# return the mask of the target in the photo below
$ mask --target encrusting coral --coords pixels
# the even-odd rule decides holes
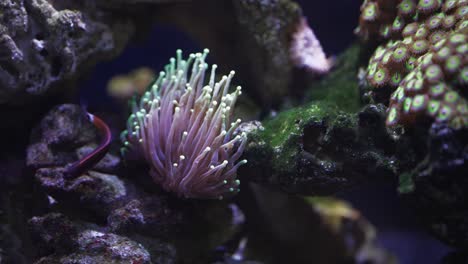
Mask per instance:
[[[237,192],[240,182],[236,178],[236,172],[238,167],[246,162],[246,160],[236,161],[240,158],[246,142],[246,134],[233,135],[241,120],[231,121],[237,96],[241,94],[241,88],[237,87],[234,92],[228,93],[230,83],[234,75],[234,71],[215,82],[216,65],[212,66],[208,84],[205,86],[205,73],[209,65],[204,62],[209,50],[205,49],[203,53],[190,54],[188,60],[182,60],[182,50],[177,50],[177,58],[171,58],[164,72],[159,73],[159,77],[139,101],[133,100],[132,112],[127,123],[127,129],[121,134],[124,145],[123,152],[130,147],[138,148],[150,165],[150,172],[155,182],[159,184],[167,191],[175,192],[179,197],[192,198],[216,198],[221,199]]]
[[[371,94],[376,101],[386,102],[390,96],[388,114],[386,124],[390,127],[397,125],[410,125],[422,116],[431,118],[434,122],[446,122],[455,128],[468,127],[468,105],[465,97],[468,80],[468,59],[467,55],[468,45],[466,41],[468,30],[468,0],[451,0],[447,1],[433,0],[378,1],[365,1],[361,9],[360,25],[356,32],[365,40],[376,38],[389,41],[376,49],[370,60],[367,71],[367,79],[372,88]]]

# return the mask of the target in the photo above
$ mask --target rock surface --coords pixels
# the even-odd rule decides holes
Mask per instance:
[[[99,61],[117,55],[125,45],[133,31],[133,26],[126,17],[114,17],[110,14],[96,8],[94,1],[82,1],[78,3],[71,1],[49,1],[43,0],[23,1],[5,0],[0,5],[0,47],[2,51],[0,55],[0,103],[21,104],[38,95],[51,94],[51,89],[57,90],[60,85],[64,85],[66,81],[77,77],[85,69]]]
[[[400,179],[399,189],[405,202],[412,206],[431,232],[447,243],[463,250],[467,248],[466,166],[467,162],[466,131],[453,129],[442,124],[433,125],[430,130],[417,126],[411,129],[390,131],[385,128],[386,106],[381,104],[363,104],[363,98],[359,98],[358,67],[365,52],[357,46],[351,47],[338,61],[336,69],[320,82],[307,85],[303,78],[305,63],[292,52],[295,46],[304,48],[309,40],[316,43],[298,5],[290,0],[252,0],[230,1],[206,0],[202,6],[199,1],[171,0],[51,1],[40,0],[23,1],[7,0],[0,3],[0,111],[7,153],[0,153],[0,263],[189,263],[330,263],[331,259],[337,262],[394,263],[394,257],[375,245],[375,229],[357,211],[345,203],[328,198],[304,197],[299,195],[329,195],[374,179]],[[239,170],[244,187],[236,199],[228,202],[175,199],[151,181],[145,164],[129,161],[126,167],[115,153],[119,146],[113,143],[108,154],[94,168],[74,178],[65,177],[66,168],[99,145],[100,134],[78,105],[59,104],[50,111],[49,106],[64,101],[75,79],[97,62],[117,55],[127,42],[137,25],[143,25],[143,31],[155,21],[173,23],[211,49],[221,67],[236,68],[247,91],[265,111],[287,105],[289,96],[306,94],[307,104],[276,114],[261,122],[244,123],[239,130],[250,132],[250,142],[244,156],[250,162]],[[462,254],[446,257],[447,264],[467,257]],[[32,135],[27,150],[23,148],[27,138],[23,134]],[[330,63],[321,53],[322,64]],[[19,142],[11,134],[21,138]]]
[[[358,49],[352,47],[338,62],[339,68],[328,77],[323,80],[320,86],[313,87],[316,91],[312,92],[311,97],[320,98],[305,106],[285,111],[263,122],[264,128],[250,134],[250,143],[246,146],[245,157],[249,162],[240,170],[240,174],[257,182],[278,187],[287,192],[303,194],[332,194],[378,175],[390,177],[396,173],[396,159],[385,149],[393,143],[385,128],[384,124],[385,114],[385,107],[378,105],[368,105],[356,114],[359,100],[356,80],[353,81],[353,72],[357,72]]]
[[[179,200],[162,192],[158,186],[152,183],[146,167],[124,170],[120,166],[120,158],[109,152],[94,168],[75,177],[70,177],[65,173],[68,166],[73,162],[81,158],[83,154],[95,148],[99,141],[99,132],[92,124],[80,106],[68,104],[57,106],[48,113],[34,130],[32,140],[27,152],[27,164],[34,173],[35,181],[49,198],[49,210],[53,212],[42,218],[33,218],[32,223],[41,228],[45,224],[56,229],[41,231],[40,237],[52,247],[53,256],[49,256],[39,262],[55,261],[61,264],[71,260],[84,261],[89,258],[95,261],[111,261],[98,252],[104,251],[114,243],[118,243],[117,250],[123,250],[127,247],[134,247],[131,243],[114,236],[125,235],[144,245],[152,257],[161,261],[156,263],[169,263],[186,259],[198,259],[203,262],[211,254],[211,250],[237,232],[239,223],[232,222],[233,213],[226,203],[191,201]],[[102,232],[92,238],[104,245],[90,255],[81,249],[89,244],[93,232]],[[104,227],[81,233],[68,226],[79,226],[82,220],[90,223],[99,224]],[[160,246],[169,249],[169,261],[159,255],[161,250]],[[68,253],[61,254],[60,246],[70,244]],[[128,261],[122,256],[118,256],[119,261]],[[144,183],[137,182],[140,177],[144,179]],[[73,234],[60,234],[64,230]],[[74,217],[70,219],[64,215]]]
[[[325,59],[325,55],[302,14],[300,6],[292,0],[276,0],[260,1],[254,0],[228,1],[208,0],[202,6],[196,1],[166,6],[156,11],[156,21],[174,24],[195,38],[202,46],[210,49],[215,60],[222,67],[221,71],[235,69],[239,81],[243,86],[243,90],[266,109],[277,108],[285,101],[285,97],[293,97],[304,92],[304,86],[300,79],[295,77],[311,74],[321,75],[327,73],[330,67],[329,61]]]
[[[36,264],[55,263],[136,263],[152,263],[150,254],[142,245],[122,236],[89,228],[84,225],[77,225],[73,223],[64,216],[56,213],[52,213],[42,217],[35,217],[30,220],[30,224],[34,234],[38,237],[38,243],[44,245],[46,250],[53,250],[54,254],[42,258],[35,262]],[[171,263],[170,259],[169,262],[156,262],[159,263]]]
[[[421,220],[432,233],[443,241],[465,251],[468,247],[468,206],[467,199],[468,182],[466,175],[468,168],[468,144],[465,130],[456,130],[445,124],[433,124],[429,132],[427,150],[425,157],[413,170],[400,174],[400,192],[405,201],[415,209],[420,216]]]
[[[453,129],[444,124],[434,125],[428,132],[426,123],[407,129],[387,129],[385,123],[387,108],[381,104],[367,104],[359,111],[358,81],[351,76],[354,71],[357,76],[359,61],[359,49],[351,48],[338,61],[338,68],[317,85],[313,86],[309,95],[312,101],[310,104],[283,112],[263,122],[263,127],[250,134],[250,142],[247,146],[245,156],[249,163],[239,170],[241,175],[263,185],[268,185],[290,193],[306,195],[330,195],[360,183],[384,178],[400,180],[399,189],[408,205],[412,206],[430,231],[443,241],[459,248],[466,249],[466,198],[464,192],[466,188],[467,154],[466,129]]]

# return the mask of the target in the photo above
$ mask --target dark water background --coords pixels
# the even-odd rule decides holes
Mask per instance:
[[[339,196],[349,201],[369,219],[378,228],[378,242],[385,248],[396,254],[401,263],[439,263],[441,258],[451,250],[443,244],[430,236],[418,225],[418,221],[409,209],[397,198],[395,183],[375,183],[361,186]],[[167,62],[169,57],[174,56],[177,47],[183,50],[185,54],[201,50],[197,43],[184,33],[173,27],[155,26],[149,37],[139,43],[133,43],[116,59],[111,62],[100,63],[86,80],[79,84],[82,98],[86,101],[90,108],[101,108],[110,102],[105,91],[106,84],[110,78],[118,74],[124,74],[138,67],[147,66],[159,72]],[[355,0],[324,1],[312,0],[297,0],[301,5],[310,25],[319,39],[327,55],[337,55],[356,40],[353,30],[357,25],[361,1]]]

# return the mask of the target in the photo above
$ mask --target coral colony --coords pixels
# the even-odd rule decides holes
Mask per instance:
[[[203,53],[190,54],[187,60],[182,60],[182,51],[177,49],[177,58],[172,58],[159,77],[139,101],[133,100],[132,112],[127,123],[127,129],[121,135],[124,145],[123,152],[130,147],[138,149],[150,165],[150,173],[156,183],[160,184],[165,190],[175,193],[180,197],[189,198],[213,198],[222,199],[238,192],[240,182],[236,177],[236,172],[239,166],[246,163],[246,160],[236,161],[240,158],[246,143],[246,134],[234,135],[235,130],[240,125],[241,120],[232,121],[233,109],[237,98],[241,93],[241,87],[237,87],[232,93],[228,93],[230,83],[234,75],[234,70],[216,82],[215,77],[216,65],[212,65],[208,83],[205,85],[205,74],[208,68],[205,59],[209,51],[205,49]]]
[[[429,117],[435,122],[446,122],[455,128],[468,127],[468,103],[461,95],[465,93],[468,83],[468,46],[467,42],[468,26],[468,0],[450,0],[445,2],[434,0],[402,0],[395,6],[392,1],[373,0],[375,1],[365,1],[361,8],[362,12],[357,33],[362,39],[367,40],[374,38],[388,41],[383,45],[378,47],[370,60],[367,72],[367,80],[374,87],[371,94],[385,98],[389,91],[391,92],[387,121],[387,126],[402,125],[409,125],[422,117]]]

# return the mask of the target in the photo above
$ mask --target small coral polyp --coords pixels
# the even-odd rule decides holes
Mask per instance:
[[[468,28],[468,0],[450,0],[446,1],[434,0],[370,1],[366,0],[363,4],[360,25],[356,32],[365,40],[373,39],[386,40],[386,44],[379,46],[370,59],[366,77],[369,83],[373,87],[370,93],[374,99],[383,98],[385,103],[390,93],[389,107],[387,119],[387,126],[403,125],[408,126],[423,117],[429,117],[435,122],[446,122],[455,128],[464,128],[468,127],[467,101],[465,97],[468,80],[468,46],[467,42]]]
[[[468,117],[467,100],[460,95],[467,86],[468,82],[468,68],[466,36],[460,33],[452,33],[448,37],[441,40],[427,53],[418,59],[415,68],[406,75],[390,98],[389,111],[395,113],[387,116],[387,125],[392,126],[398,124],[410,124],[419,116],[424,116],[432,118],[436,122],[446,122],[455,128],[459,128],[468,127]],[[460,38],[464,40],[461,42],[453,41]],[[444,54],[439,57],[441,49]]]
[[[170,58],[170,63],[145,93],[138,102],[133,99],[132,106],[132,112],[127,123],[127,129],[120,135],[124,144],[123,152],[132,147],[143,154],[150,167],[150,173],[155,182],[161,185],[163,189],[184,198],[222,199],[238,192],[240,182],[236,177],[236,173],[239,166],[246,163],[246,160],[239,160],[246,143],[246,134],[233,135],[241,120],[232,120],[234,106],[237,98],[241,93],[241,88],[237,87],[231,94],[228,90],[235,71],[233,71],[216,82],[215,78],[216,65],[212,65],[208,83],[205,85],[205,74],[209,66],[205,61],[208,52],[206,48],[203,53],[190,54],[187,60],[182,59],[182,51],[177,49],[177,58]]]

